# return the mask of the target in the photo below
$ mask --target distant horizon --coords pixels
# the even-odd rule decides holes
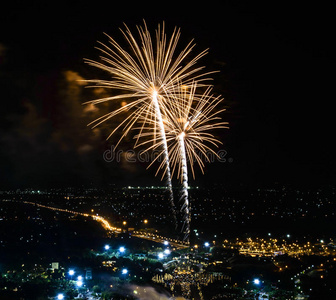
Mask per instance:
[[[314,190],[328,189],[329,188],[336,189],[336,183],[317,183],[314,185],[308,185],[297,183],[286,183],[276,182],[264,184],[256,184],[252,185],[243,183],[218,183],[214,182],[214,183],[202,186],[198,184],[192,184],[188,186],[188,189],[195,190],[199,189],[204,190],[216,188],[221,189],[236,189],[240,187],[249,190],[270,190],[278,188],[281,189],[286,188],[291,189]],[[151,190],[168,190],[168,188],[165,184],[159,185],[127,185],[119,183],[110,183],[103,185],[96,184],[88,185],[75,185],[53,186],[48,187],[34,186],[19,187],[5,188],[0,188],[0,192],[15,191],[36,191],[34,192],[43,191],[69,189],[88,190],[93,189],[102,190],[112,188],[122,189],[129,190],[146,189]],[[181,188],[177,185],[174,185],[172,189],[177,191]]]

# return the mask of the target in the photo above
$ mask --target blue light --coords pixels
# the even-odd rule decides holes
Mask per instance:
[[[124,248],[126,247],[121,246],[119,249],[120,254],[121,253],[124,253],[126,249]]]
[[[260,283],[260,280],[257,278],[253,280],[253,283],[257,285],[261,284]]]
[[[104,248],[105,250],[109,250],[110,248],[110,246],[109,245],[105,245]]]
[[[168,241],[164,241],[164,243],[163,244],[167,246],[168,244],[169,246],[169,242]]]
[[[164,254],[168,255],[172,252],[168,249],[165,249],[164,252]]]
[[[160,259],[163,259],[164,257],[164,255],[161,251],[158,255],[159,260]]]
[[[70,269],[68,272],[69,275],[72,276],[76,273],[75,272],[73,269]]]
[[[129,271],[125,268],[123,269],[122,270],[122,274],[126,275],[128,272]]]
[[[77,279],[78,281],[82,281],[83,279],[83,277],[82,276],[78,276]]]
[[[57,295],[57,299],[59,300],[63,300],[64,299],[64,295],[60,293],[60,294]]]
[[[209,242],[205,242],[204,245],[205,247],[209,247],[210,246]]]
[[[79,280],[77,282],[76,280],[76,284],[79,288],[80,287],[83,285],[83,281]]]

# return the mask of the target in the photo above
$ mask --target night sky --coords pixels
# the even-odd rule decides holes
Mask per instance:
[[[331,8],[320,4],[310,4],[298,5],[288,1],[260,3],[235,1],[218,5],[218,1],[195,4],[195,7],[162,5],[155,9],[148,5],[134,7],[129,3],[75,1],[70,5],[55,1],[44,3],[24,1],[12,1],[0,15],[0,82],[2,106],[0,112],[0,188],[68,186],[86,184],[103,185],[108,183],[129,184],[158,183],[158,178],[154,179],[154,170],[146,170],[146,164],[106,163],[103,159],[103,153],[115,140],[105,141],[107,127],[95,132],[86,127],[93,114],[80,104],[94,96],[91,90],[83,88],[76,80],[82,78],[89,79],[103,74],[84,64],[83,58],[98,59],[97,40],[106,42],[105,32],[122,42],[122,38],[118,29],[125,22],[132,30],[145,19],[149,29],[153,32],[159,22],[165,21],[168,33],[176,26],[181,27],[180,46],[185,46],[193,37],[197,45],[194,54],[210,47],[209,55],[200,61],[210,70],[220,70],[214,77],[215,91],[223,95],[227,111],[221,116],[230,123],[230,129],[219,133],[223,144],[220,148],[227,151],[228,162],[208,164],[203,175],[199,172],[196,183],[201,185],[210,183],[264,185],[276,183],[312,185],[333,183],[335,177],[334,106],[335,53],[332,47],[334,36],[334,19]],[[128,149],[131,141],[127,139],[122,147]]]

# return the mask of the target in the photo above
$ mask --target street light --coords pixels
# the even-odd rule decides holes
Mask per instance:
[[[109,250],[110,248],[110,246],[106,244],[104,247],[105,250]]]
[[[165,249],[164,252],[164,254],[168,255],[172,252],[168,249]]]
[[[159,260],[160,259],[163,259],[164,257],[164,255],[161,251],[158,255]]]
[[[256,277],[253,281],[253,282],[255,285],[259,285],[260,284],[260,280],[257,278]]]
[[[77,280],[76,283],[77,287],[81,287],[83,285],[83,281],[81,280]]]
[[[57,295],[57,299],[59,300],[63,300],[64,299],[64,295],[61,293]]]
[[[205,242],[204,245],[205,247],[209,247],[210,246],[209,242]]]
[[[72,280],[73,276],[75,273],[76,272],[72,269],[71,268],[68,272],[69,275],[71,280]]]
[[[126,247],[121,246],[119,249],[120,254],[121,253],[124,253],[126,249],[124,248]]]
[[[77,281],[82,281],[83,279],[83,277],[81,275],[77,277]]]
[[[122,269],[122,274],[125,275],[128,273],[128,270],[125,268]]]
[[[168,241],[164,241],[163,245],[164,244],[166,246],[170,245],[169,244],[169,242]]]

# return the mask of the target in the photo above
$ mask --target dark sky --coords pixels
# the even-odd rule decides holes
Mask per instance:
[[[123,41],[117,27],[122,27],[124,22],[133,29],[145,19],[151,31],[164,19],[168,33],[176,26],[181,27],[182,34],[180,42],[184,47],[193,37],[197,45],[195,53],[209,47],[211,52],[201,62],[211,70],[221,70],[214,77],[215,90],[224,96],[227,110],[222,116],[230,122],[230,129],[219,134],[230,162],[209,164],[205,170],[206,175],[198,174],[197,184],[217,182],[227,184],[242,183],[256,185],[272,184],[276,182],[308,185],[330,183],[335,179],[334,106],[334,88],[335,52],[332,48],[335,24],[331,8],[320,4],[294,4],[290,2],[245,3],[240,1],[204,3],[191,7],[174,5],[154,7],[147,5],[134,7],[129,3],[75,1],[71,5],[53,1],[46,3],[12,0],[0,20],[0,82],[2,104],[0,126],[0,187],[55,186],[64,185],[119,183],[129,185],[157,182],[152,171],[146,171],[146,164],[106,163],[103,159],[103,154],[115,141],[104,142],[105,131],[93,132],[85,126],[92,118],[92,113],[83,110],[82,102],[95,97],[77,83],[76,79],[94,77],[99,73],[83,63],[83,57],[98,58],[98,53],[94,48],[97,40],[106,41],[103,31]]]

